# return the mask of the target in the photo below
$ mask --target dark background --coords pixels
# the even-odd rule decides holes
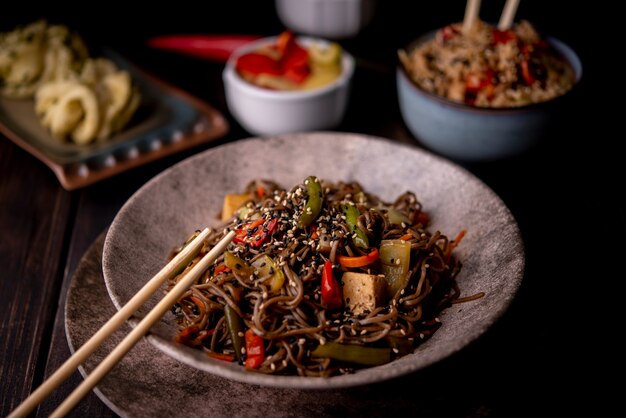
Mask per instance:
[[[424,373],[426,379],[455,368],[463,372],[450,379],[435,377],[434,402],[425,408],[425,416],[604,416],[623,394],[624,352],[622,343],[624,279],[623,255],[625,250],[626,224],[624,175],[621,100],[623,88],[621,58],[615,2],[589,2],[522,0],[516,18],[529,20],[546,34],[560,39],[576,49],[583,63],[583,78],[560,121],[541,144],[522,156],[498,162],[464,165],[500,195],[519,223],[527,251],[526,273],[520,292],[506,316],[479,341],[449,361]],[[127,56],[134,63],[217,107],[228,118],[232,128],[225,142],[250,136],[227,114],[220,78],[221,64],[149,49],[144,45],[151,36],[180,33],[240,33],[274,35],[284,29],[274,11],[273,1],[251,1],[132,3],[140,11],[131,11],[131,2],[90,2],[77,5],[17,3],[4,4],[0,13],[0,31],[40,18],[72,27],[94,45],[107,45]],[[61,297],[82,252],[109,223],[122,203],[148,179],[197,150],[176,155],[72,194],[57,190],[54,176],[36,160],[0,136],[0,251],[0,255],[8,254],[16,260],[0,260],[0,280],[14,280],[38,274],[38,270],[16,266],[27,249],[14,249],[9,238],[34,228],[30,224],[44,218],[50,230],[61,232],[59,271],[50,298]],[[340,41],[347,50],[371,65],[356,76],[350,107],[340,130],[387,136],[408,136],[399,118],[393,73],[397,49],[424,32],[464,19],[464,0],[427,2],[380,0],[374,22],[356,39]],[[65,341],[45,345],[53,331],[35,334],[43,340],[42,350],[33,379],[35,386],[54,362],[44,365],[47,354],[53,359]],[[504,1],[482,0],[481,19],[498,21]],[[65,210],[64,225],[42,214],[51,206]],[[0,295],[2,303],[12,303],[17,295]],[[7,196],[23,196],[12,187],[25,187],[23,197],[1,200]],[[17,181],[6,176],[24,175],[27,180]],[[45,185],[29,191],[28,183]],[[54,315],[55,305],[42,306]],[[22,173],[16,164],[28,167],[28,173]],[[3,413],[10,411],[9,405],[0,405]],[[3,386],[1,401],[10,390]],[[67,217],[78,219],[73,227]],[[8,278],[5,272],[21,274]],[[23,357],[24,363],[38,358]],[[56,328],[62,319],[57,312]],[[53,334],[63,336],[61,327]]]

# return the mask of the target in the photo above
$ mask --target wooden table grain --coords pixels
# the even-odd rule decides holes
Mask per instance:
[[[451,416],[482,417],[562,414],[568,411],[599,411],[612,397],[610,388],[594,391],[603,386],[593,377],[603,361],[614,363],[614,370],[623,370],[623,360],[612,358],[612,338],[618,328],[611,326],[617,304],[612,296],[624,290],[623,262],[626,216],[622,202],[625,177],[608,125],[592,119],[590,108],[601,100],[598,93],[600,67],[595,61],[595,51],[572,25],[557,19],[565,1],[557,1],[549,10],[535,2],[522,2],[520,13],[555,30],[556,35],[570,42],[581,54],[585,68],[584,82],[561,124],[552,129],[547,140],[520,157],[501,162],[464,165],[502,197],[520,225],[527,253],[527,268],[520,292],[507,313],[484,337],[440,368],[442,372],[459,367],[468,372],[465,380],[448,382],[452,386],[463,385],[464,391],[442,388],[441,396],[415,413],[428,417]],[[25,8],[0,21],[2,30],[40,15],[71,24],[97,42],[105,41],[137,64],[216,107],[228,118],[232,129],[221,141],[160,160],[80,190],[65,192],[47,166],[0,135],[0,412],[5,417],[70,355],[64,327],[64,306],[66,293],[77,264],[94,239],[107,228],[124,202],[144,183],[168,167],[199,151],[250,136],[228,115],[220,77],[221,64],[147,49],[144,42],[149,36],[180,32],[277,34],[282,28],[273,11],[273,2],[235,2],[203,9],[206,17],[181,8],[157,14],[141,26],[137,16],[119,18],[115,26],[50,7],[36,13]],[[338,130],[381,136],[420,147],[403,124],[397,106],[394,75],[395,49],[419,33],[455,20],[445,5],[432,5],[424,11],[406,3],[382,3],[374,22],[358,39],[343,42],[366,65],[357,72],[348,114]],[[70,416],[109,417],[117,416],[92,392],[80,403]],[[77,372],[32,414],[46,417],[83,379]],[[247,7],[256,18],[240,19],[236,7]],[[484,14],[497,17],[498,5],[490,3]],[[462,16],[464,1],[454,1],[458,21]],[[583,18],[583,11],[570,10],[574,18]],[[206,24],[207,13],[221,16]],[[114,20],[114,12],[105,12],[104,20]]]

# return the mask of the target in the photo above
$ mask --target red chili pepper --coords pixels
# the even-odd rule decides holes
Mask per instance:
[[[246,350],[246,354],[245,367],[251,369],[256,369],[260,367],[264,360],[265,354],[264,344],[263,339],[261,336],[256,335],[252,329],[248,329],[245,333]]]
[[[332,264],[330,260],[327,260],[324,265],[321,284],[321,297],[322,305],[327,309],[332,310],[340,308],[343,303],[343,298],[341,285],[339,283],[335,278],[332,271]]]
[[[275,217],[266,222],[264,216],[243,225],[237,230],[233,242],[247,244],[254,248],[260,247],[276,228],[278,221]]]

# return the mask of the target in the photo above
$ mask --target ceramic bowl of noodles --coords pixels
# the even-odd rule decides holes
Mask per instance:
[[[252,138],[216,147],[181,162],[151,180],[132,196],[117,214],[107,234],[103,252],[103,271],[108,293],[118,310],[203,228],[211,228],[195,265],[227,232],[235,232],[234,238],[151,331],[148,341],[168,355],[188,365],[233,381],[270,387],[301,389],[343,388],[379,382],[418,371],[459,351],[481,336],[505,312],[521,283],[524,267],[524,248],[515,219],[499,197],[475,176],[449,161],[423,150],[376,137],[332,132],[316,132]],[[186,273],[170,280],[136,315],[143,317]],[[375,171],[361,161],[378,161]]]
[[[501,31],[479,20],[468,33],[463,33],[461,24],[453,24],[420,37],[399,52],[399,63],[396,76],[399,105],[405,124],[419,142],[435,152],[458,161],[490,161],[522,154],[536,144],[553,124],[558,113],[571,97],[582,76],[582,64],[574,50],[559,39],[541,37],[530,23],[522,21],[509,30]]]

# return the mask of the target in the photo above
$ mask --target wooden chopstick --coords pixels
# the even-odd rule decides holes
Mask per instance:
[[[500,30],[508,30],[511,26],[513,22],[518,6],[520,0],[507,0],[504,7],[501,17],[499,21],[498,28]]]
[[[7,418],[22,417],[28,414],[65,380],[70,376],[77,367],[81,364],[116,330],[168,279],[172,277],[189,263],[199,251],[210,231],[206,229],[197,236],[141,289],[82,346],[48,379],[11,413]],[[68,413],[122,358],[153,325],[163,316],[188,288],[209,266],[225,249],[235,236],[232,230],[179,281],[176,285],[120,343],[50,416],[62,416]]]
[[[463,33],[468,33],[476,20],[479,14],[480,5],[482,0],[467,0],[463,24],[462,29]]]

